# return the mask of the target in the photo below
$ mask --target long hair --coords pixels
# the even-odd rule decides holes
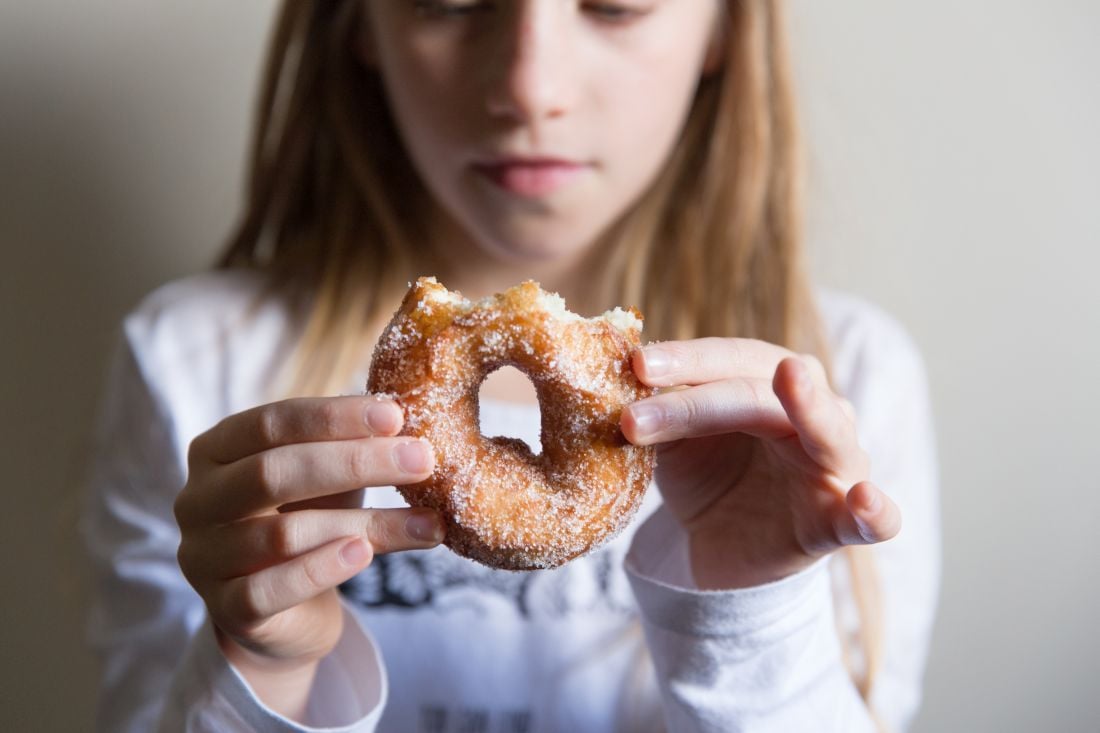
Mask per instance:
[[[392,308],[427,256],[420,221],[430,199],[403,146],[390,114],[381,79],[355,54],[364,3],[343,0],[285,1],[275,25],[259,99],[244,214],[230,241],[220,266],[257,268],[267,272],[272,288],[289,295],[301,321],[288,393],[329,393],[345,385],[370,355],[370,326]],[[722,64],[701,79],[681,137],[656,181],[592,248],[602,264],[596,290],[603,305],[638,305],[645,315],[647,335],[658,340],[720,335],[758,338],[830,360],[806,272],[802,247],[800,139],[780,0],[727,0],[723,6]],[[848,664],[861,695],[868,703],[882,656],[880,595],[868,552],[844,551],[860,618],[858,645],[846,658],[859,657],[863,664]]]

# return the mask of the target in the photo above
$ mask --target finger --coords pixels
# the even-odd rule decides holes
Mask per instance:
[[[829,387],[829,378],[823,362],[816,355],[808,353],[802,353],[797,356],[809,370],[812,378],[815,385]]]
[[[862,544],[872,544],[886,541],[897,535],[901,529],[902,519],[899,507],[888,496],[869,481],[863,481],[852,487],[845,496],[847,511],[839,516],[835,528],[840,542],[845,545]]]
[[[330,398],[295,398],[256,407],[227,417],[192,443],[190,453],[191,459],[226,464],[272,448],[298,443],[343,440],[376,436],[392,436],[400,432],[403,422],[403,411],[392,399],[378,396],[349,396]]]
[[[651,344],[635,352],[633,362],[635,373],[647,385],[657,387],[683,385],[696,385],[732,378],[770,378],[778,362],[792,354],[788,349],[760,340],[750,339],[709,337],[683,341],[670,341]]]
[[[840,406],[846,417],[854,424],[857,420],[857,413],[854,404],[846,398],[840,397]]]
[[[828,389],[815,384],[808,367],[801,359],[793,357],[782,361],[776,370],[773,382],[773,389],[798,435],[801,446],[816,464],[839,475],[852,472],[859,476],[866,475],[869,460],[858,444],[854,423],[846,415],[839,399]]]
[[[623,411],[620,425],[626,439],[637,445],[648,445],[688,438],[738,432],[764,438],[775,438],[793,435],[795,431],[767,379],[730,379],[696,386],[655,396],[632,404]]]
[[[372,562],[373,554],[370,544],[362,537],[339,539],[287,562],[270,567],[253,574],[232,579],[220,585],[208,598],[212,614],[221,628],[234,635],[238,630],[253,627],[273,616],[307,601],[350,579]]]
[[[434,547],[444,540],[444,527],[438,511],[420,508],[308,510],[268,515],[214,528],[195,539],[184,538],[179,551],[180,564],[195,578],[214,578],[222,580],[248,575],[298,557],[344,537],[361,536],[368,540],[375,554]]]
[[[248,456],[232,464],[215,470],[203,482],[188,486],[186,496],[177,502],[177,519],[182,526],[225,523],[271,511],[281,506],[319,497],[340,494],[368,486],[404,485],[424,480],[430,476],[434,466],[434,453],[427,441],[405,438],[366,438],[368,439],[286,445]]]

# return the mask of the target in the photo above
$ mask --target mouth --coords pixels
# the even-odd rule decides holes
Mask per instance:
[[[528,198],[547,196],[565,187],[593,167],[588,163],[569,159],[549,157],[504,157],[476,162],[472,166],[475,171],[497,187],[511,194]]]

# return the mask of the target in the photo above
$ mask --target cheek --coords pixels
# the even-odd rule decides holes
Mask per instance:
[[[421,162],[437,159],[445,153],[448,142],[462,137],[461,131],[469,115],[465,107],[471,98],[464,78],[454,72],[463,65],[456,62],[453,53],[448,54],[446,47],[430,39],[409,38],[406,43],[393,45],[388,50],[384,73],[389,101],[399,129],[413,157]]]
[[[693,60],[669,59],[657,55],[633,67],[648,70],[645,74],[622,74],[614,77],[618,83],[603,85],[597,118],[597,125],[604,149],[607,153],[608,173],[619,185],[634,189],[629,193],[636,195],[649,184],[662,168],[678,138],[693,99],[699,75],[698,65]]]

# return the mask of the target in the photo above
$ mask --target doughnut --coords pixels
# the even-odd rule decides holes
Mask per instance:
[[[514,570],[555,568],[603,544],[622,530],[637,511],[655,468],[655,448],[634,446],[625,440],[618,425],[623,407],[654,393],[637,379],[631,367],[631,355],[640,345],[641,313],[619,308],[588,320],[566,310],[563,299],[529,280],[498,294],[472,302],[427,276],[413,283],[375,348],[369,372],[368,393],[392,396],[406,411],[402,434],[427,439],[435,451],[435,470],[428,480],[398,488],[410,505],[437,509],[444,519],[447,546],[454,552],[491,567]],[[542,453],[536,454],[519,438],[482,436],[479,425],[479,386],[490,373],[506,365],[519,369],[532,381],[540,402]]]

